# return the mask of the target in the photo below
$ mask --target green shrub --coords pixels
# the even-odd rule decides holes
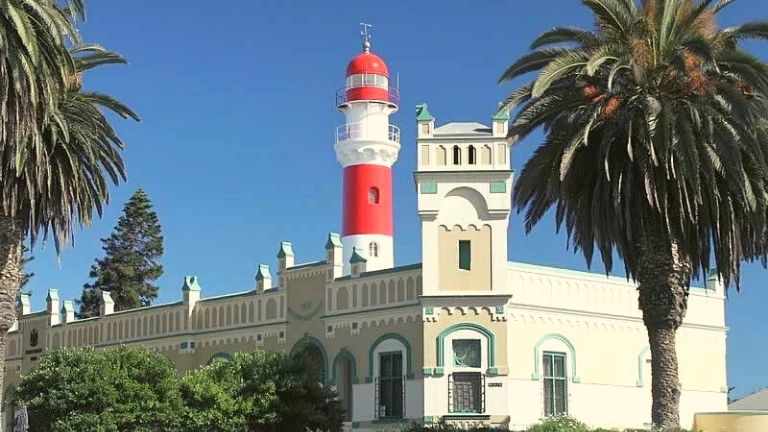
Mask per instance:
[[[444,425],[437,425],[427,426],[414,424],[409,427],[405,429],[401,430],[401,432],[498,432],[502,431],[502,429],[487,427],[481,427],[466,429],[461,429],[450,426]]]
[[[546,419],[541,423],[528,428],[527,432],[589,432],[588,427],[583,423],[570,417],[560,415],[562,416],[553,416]]]

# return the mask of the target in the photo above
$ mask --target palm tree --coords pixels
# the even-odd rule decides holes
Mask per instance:
[[[0,261],[3,265],[0,275],[0,361],[4,361],[7,331],[15,319],[14,299],[21,279],[20,269],[23,237],[29,236],[33,242],[40,232],[45,237],[51,234],[58,252],[63,243],[71,241],[74,225],[89,225],[95,211],[101,216],[103,206],[109,199],[109,183],[116,184],[125,179],[124,166],[120,152],[124,145],[102,111],[110,111],[124,118],[139,119],[130,109],[111,97],[104,94],[84,91],[82,87],[83,73],[97,66],[125,62],[120,56],[95,45],[83,45],[70,50],[69,55],[74,68],[62,92],[54,103],[38,109],[37,131],[18,145],[6,147],[2,160],[10,159],[16,163],[3,163],[0,175],[2,188],[0,198],[5,213],[0,218]],[[3,377],[0,373],[0,389]]]
[[[74,64],[67,51],[67,43],[79,43],[79,36],[74,25],[76,18],[84,18],[83,0],[67,0],[65,7],[60,7],[54,0],[0,0],[0,150],[7,154],[6,147],[25,142],[37,133],[38,109],[44,106],[53,107],[58,95],[66,86],[66,81],[74,69]],[[6,164],[12,159],[4,159]]]
[[[768,39],[768,22],[758,22],[722,29],[715,22],[719,12],[734,0],[581,0],[597,20],[594,30],[565,27],[551,29],[534,40],[531,53],[520,58],[501,75],[501,84],[530,72],[538,72],[534,80],[511,93],[505,107],[518,110],[510,128],[510,141],[516,143],[541,126],[546,137],[525,166],[515,189],[514,206],[525,213],[528,232],[550,208],[555,207],[557,228],[565,227],[571,247],[583,254],[589,266],[598,251],[608,274],[613,270],[613,253],[622,258],[627,275],[639,283],[639,301],[652,352],[652,420],[660,428],[675,428],[679,422],[679,387],[675,337],[685,315],[690,279],[705,276],[711,264],[725,284],[739,286],[740,265],[744,260],[766,259],[768,192],[768,66],[741,48],[741,41],[752,38]]]

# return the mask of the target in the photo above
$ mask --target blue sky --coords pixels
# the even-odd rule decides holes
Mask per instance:
[[[43,308],[46,289],[57,286],[63,299],[78,298],[92,261],[101,254],[99,239],[109,234],[128,196],[138,187],[145,188],[153,200],[164,229],[166,250],[159,302],[178,301],[183,276],[193,274],[200,276],[205,296],[252,289],[258,263],[274,264],[279,241],[291,240],[299,262],[321,259],[327,232],[340,230],[341,171],[333,152],[333,130],[344,119],[334,108],[334,91],[343,84],[346,62],[359,51],[358,22],[374,23],[373,50],[386,59],[393,74],[399,74],[402,102],[393,122],[402,128],[403,150],[394,171],[396,263],[406,264],[419,261],[420,249],[415,193],[411,172],[415,169],[414,105],[426,101],[439,123],[461,120],[489,123],[494,108],[511,88],[495,84],[502,70],[522,53],[537,34],[553,25],[591,25],[589,16],[576,0],[535,2],[510,0],[387,2],[355,1],[328,2],[271,0],[226,2],[134,0],[130,2],[90,1],[83,37],[124,54],[131,64],[106,68],[86,77],[86,87],[115,95],[141,114],[142,123],[116,122],[117,127],[125,142],[129,181],[115,190],[104,217],[76,235],[76,243],[57,260],[52,245],[38,245],[31,268],[36,274],[30,285],[35,310]],[[765,341],[768,272],[755,264],[745,268],[742,293],[731,292],[728,302],[729,383],[739,395],[768,384],[768,352]],[[527,237],[517,214],[510,224],[509,259],[576,269],[586,269],[583,259],[565,250],[565,236],[555,234],[553,218],[546,219]],[[768,16],[765,0],[740,0],[723,14],[723,25]],[[518,170],[539,142],[539,134],[513,149],[513,164]],[[768,45],[756,45],[752,48],[764,61],[768,56]]]

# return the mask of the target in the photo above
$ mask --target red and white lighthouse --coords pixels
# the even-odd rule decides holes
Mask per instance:
[[[366,28],[364,32],[363,51],[352,59],[347,67],[345,86],[336,93],[337,108],[345,115],[346,123],[336,128],[335,150],[337,159],[343,167],[343,202],[342,241],[344,249],[344,273],[349,274],[349,260],[354,250],[367,260],[366,271],[392,268],[394,264],[392,192],[391,168],[398,158],[400,147],[400,129],[389,123],[389,116],[398,110],[399,95],[396,87],[390,86],[388,68],[384,61],[370,50],[370,42]]]

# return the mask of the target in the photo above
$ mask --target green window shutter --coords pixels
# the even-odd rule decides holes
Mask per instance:
[[[471,242],[468,240],[459,240],[459,268],[463,270],[471,270]]]

